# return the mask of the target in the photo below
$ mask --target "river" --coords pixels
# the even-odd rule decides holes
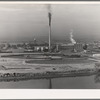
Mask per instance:
[[[55,78],[51,79],[51,85],[50,83],[50,79],[43,79],[27,80],[15,82],[12,81],[8,82],[0,82],[0,88],[3,89],[50,89],[48,88],[57,89],[100,89],[100,79],[99,79],[100,77],[97,75],[91,75],[93,76],[89,76],[73,77],[69,77],[59,78]]]

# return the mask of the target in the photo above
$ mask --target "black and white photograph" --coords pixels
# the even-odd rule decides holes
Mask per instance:
[[[0,89],[100,89],[100,32],[100,3],[83,3],[79,2],[71,3],[66,2],[64,3],[45,3],[25,2],[27,3],[21,2],[16,3],[12,2],[0,2]]]

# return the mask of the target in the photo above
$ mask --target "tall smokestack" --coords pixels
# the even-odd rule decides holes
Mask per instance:
[[[48,5],[48,12],[49,24],[49,51],[51,51],[51,20],[52,16],[51,11],[51,5]]]

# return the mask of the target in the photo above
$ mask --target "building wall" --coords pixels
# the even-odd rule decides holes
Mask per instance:
[[[7,52],[9,51],[10,52],[11,51],[13,53],[22,53],[26,50],[24,49],[8,49]]]
[[[34,51],[43,51],[48,50],[48,46],[34,46]]]
[[[77,43],[75,44],[74,45],[74,49],[78,52],[80,52],[84,50],[83,47],[84,45],[81,43]]]
[[[73,51],[74,50],[74,46],[72,45],[68,45],[64,46],[60,45],[59,47],[58,45],[58,50],[61,51],[65,51],[63,50],[68,51]]]

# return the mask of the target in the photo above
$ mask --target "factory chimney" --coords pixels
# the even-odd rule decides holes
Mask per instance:
[[[52,16],[51,11],[51,5],[48,5],[48,12],[49,24],[49,52],[51,52],[51,20]]]

